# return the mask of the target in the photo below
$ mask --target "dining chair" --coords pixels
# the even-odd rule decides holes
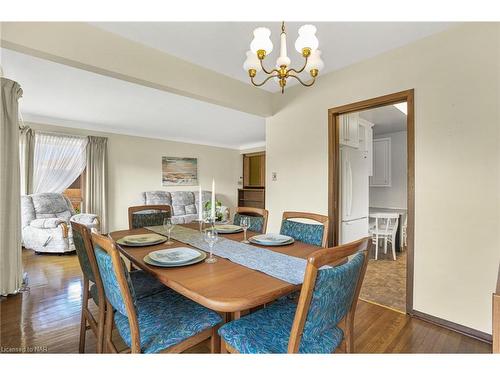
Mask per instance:
[[[408,213],[405,213],[405,217],[404,222],[401,229],[402,231],[402,236],[403,248],[407,248],[407,227],[408,217]]]
[[[378,255],[379,241],[382,240],[384,241],[384,253],[387,254],[387,247],[389,243],[391,244],[393,260],[396,260],[396,254],[395,247],[396,237],[399,220],[399,215],[395,213],[376,213],[369,216],[375,219],[375,225],[370,229],[370,233],[372,238],[372,242],[375,246],[375,260],[378,260]]]
[[[103,349],[103,334],[104,330],[106,305],[105,300],[105,294],[101,277],[95,256],[91,235],[89,228],[79,223],[71,222],[71,226],[73,231],[75,247],[83,276],[82,311],[80,333],[79,351],[82,353],[85,351],[86,331],[90,328],[96,336],[97,340],[97,353],[102,353]],[[130,273],[130,278],[136,290],[136,295],[138,299],[148,296],[167,290],[167,287],[153,277],[141,270],[137,270]],[[97,320],[90,310],[88,304],[89,299],[92,299],[98,307]]]
[[[165,218],[171,218],[171,207],[168,205],[143,205],[141,206],[132,206],[128,208],[129,229],[134,229],[141,228],[149,226],[153,226],[162,225]]]
[[[93,252],[90,232],[89,228],[84,225],[75,222],[71,222],[74,243],[76,252],[83,275],[82,303],[79,344],[79,352],[84,354],[85,350],[86,333],[88,329],[91,329],[97,340],[96,349],[97,353],[102,353],[105,312],[105,303],[99,303],[99,301],[104,301],[104,292],[101,279],[97,268],[97,264]],[[92,299],[98,307],[97,319],[89,308],[89,299]]]
[[[217,328],[222,320],[219,314],[200,305],[168,288],[162,292],[142,298],[137,298],[137,291],[123,260],[120,255],[115,243],[112,239],[92,232],[92,240],[98,267],[103,283],[106,300],[106,313],[104,337],[104,345],[107,350],[114,353],[118,352],[111,339],[112,330],[114,325],[128,348],[124,352],[138,353],[181,352],[209,338],[211,339],[211,352],[217,352],[220,348],[220,342],[217,333]]]
[[[248,230],[255,232],[262,233],[266,233],[269,212],[265,209],[250,207],[238,207],[234,216],[233,221],[233,225],[240,225],[242,217],[248,217],[250,224]]]
[[[333,248],[322,249],[313,253],[308,259],[303,283],[298,303],[292,300],[281,299],[263,309],[223,325],[219,331],[225,349],[231,353],[332,353],[336,351],[354,352],[354,317],[357,303],[367,264],[367,250],[369,242],[369,237]],[[350,256],[349,261],[333,267],[327,265],[338,262]]]
[[[327,241],[329,221],[327,216],[318,214],[303,212],[283,212],[282,221],[280,232],[280,234],[287,235],[299,241],[306,243],[323,247],[327,247]],[[306,219],[320,223],[321,224],[313,224],[296,221],[295,219]]]

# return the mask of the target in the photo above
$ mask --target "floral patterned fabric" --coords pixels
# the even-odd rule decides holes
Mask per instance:
[[[141,299],[136,301],[136,308],[140,334],[140,345],[142,353],[156,353],[164,350],[185,340],[207,329],[215,326],[221,322],[221,318],[217,313],[206,308],[196,303],[169,289],[165,292]],[[119,313],[115,313],[115,323],[119,333],[127,345],[131,347],[131,339],[129,322],[127,317]]]
[[[260,216],[256,216],[244,215],[237,213],[234,215],[233,224],[236,225],[241,225],[241,219],[244,217],[248,217],[250,225],[248,229],[250,231],[261,233],[263,232],[263,230],[264,218]]]
[[[98,227],[98,219],[96,215],[88,214],[76,214],[68,198],[58,193],[42,193],[30,195],[21,196],[22,224],[22,236],[23,246],[37,252],[50,253],[58,253],[67,252],[75,250],[70,226],[68,236],[64,236],[61,224],[66,223],[69,227],[70,221],[77,221],[91,228]]]
[[[318,273],[299,349],[299,353],[332,353],[342,341],[343,332],[336,326],[346,315],[351,306],[365,255],[358,253],[347,263],[337,267],[321,268]],[[242,353],[286,353],[290,332],[295,314],[296,306],[295,302],[289,299],[281,299],[269,307],[227,324],[219,329],[220,336],[234,348]]]
[[[146,212],[137,212],[132,214],[132,229],[147,227],[145,226],[150,226],[163,225],[163,219],[170,217],[170,212],[164,211],[155,211],[153,212],[150,211]]]
[[[281,225],[280,234],[287,235],[294,238],[295,240],[314,245],[321,246],[322,242],[324,227],[323,225],[303,223],[295,221],[289,220],[283,220]]]
[[[284,299],[276,302],[270,306],[251,314],[226,324],[219,329],[220,336],[232,347],[242,354],[256,354],[287,353],[290,334],[297,306],[295,302]],[[299,353],[332,353],[341,342],[343,338],[343,332],[337,326],[318,337],[311,338],[302,338],[299,349]]]

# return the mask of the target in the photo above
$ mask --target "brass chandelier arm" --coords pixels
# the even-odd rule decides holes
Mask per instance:
[[[269,74],[276,73],[274,72],[279,73],[279,70],[278,69],[274,69],[270,71],[266,70],[266,69],[263,64],[263,60],[262,59],[258,59],[260,60],[260,64],[262,69],[264,73]]]
[[[272,76],[268,76],[264,81],[260,83],[256,83],[254,80],[254,77],[251,77],[251,81],[253,85],[258,87],[263,86],[266,82],[272,78],[278,77],[278,75],[270,75]]]
[[[304,71],[307,65],[308,59],[308,57],[305,57],[305,62],[303,66],[300,70],[298,70],[291,68],[287,71],[289,72],[293,72],[297,74],[299,74]]]
[[[313,85],[315,83],[316,77],[313,77],[312,81],[308,83],[303,82],[298,76],[294,75],[289,75],[289,77],[292,77],[296,79],[304,86],[309,87]]]

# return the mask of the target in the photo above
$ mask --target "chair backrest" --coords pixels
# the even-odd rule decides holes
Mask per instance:
[[[105,302],[103,285],[93,247],[91,233],[88,227],[82,224],[71,221],[71,225],[73,234],[73,239],[80,266],[84,275],[97,286],[98,298],[101,304]]]
[[[171,207],[167,205],[144,205],[142,206],[133,206],[128,208],[129,225],[129,229],[144,228],[142,227],[151,226],[162,225],[165,218],[171,217]]]
[[[353,325],[356,306],[367,265],[367,257],[369,238],[365,238],[354,242],[337,247],[318,250],[309,257],[304,280],[291,332],[288,348],[288,352],[295,353],[299,351],[301,341],[310,342],[344,322],[344,335],[346,342],[346,351],[353,352]],[[352,258],[339,266],[320,268],[327,265],[335,263],[348,257]]]
[[[284,212],[283,214],[280,234],[291,236],[296,240],[306,243],[323,247],[327,247],[328,232],[329,220],[327,216],[318,214],[303,212]],[[289,219],[306,219],[318,222],[319,224],[312,224],[295,221]]]
[[[375,227],[374,229],[376,233],[382,231],[386,233],[392,232],[392,234],[395,234],[397,230],[399,219],[399,215],[395,213],[377,213],[369,216],[375,219]]]
[[[108,237],[95,233],[91,233],[92,239],[94,247],[94,251],[106,298],[109,303],[119,313],[128,317],[131,335],[131,349],[133,353],[140,352],[140,342],[139,329],[135,305],[136,301],[135,291],[127,268],[116,246],[115,241]]]
[[[69,199],[60,193],[40,193],[38,194],[34,194],[21,197],[22,215],[22,226],[25,227],[34,219],[59,218],[68,221],[76,213]]]
[[[241,219],[243,217],[248,217],[250,222],[249,230],[255,232],[266,233],[267,228],[268,214],[268,210],[259,208],[247,207],[238,207],[234,216],[233,220],[233,224],[240,225]]]

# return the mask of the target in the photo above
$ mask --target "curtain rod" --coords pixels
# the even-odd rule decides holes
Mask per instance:
[[[41,134],[58,136],[76,138],[88,138],[88,136],[83,135],[79,135],[64,133],[48,131],[40,131],[36,130],[35,133]]]

